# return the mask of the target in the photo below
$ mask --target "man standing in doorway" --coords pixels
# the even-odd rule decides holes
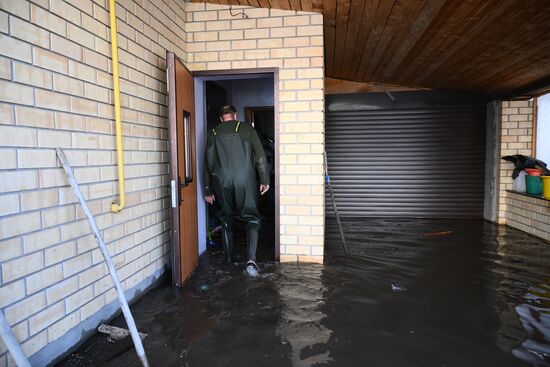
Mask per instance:
[[[235,107],[231,105],[225,105],[220,109],[219,116],[221,123],[209,132],[206,146],[204,171],[205,193],[205,200],[212,205],[216,199],[221,207],[221,220],[224,251],[227,261],[232,262],[233,240],[233,228],[234,220],[238,219],[246,223],[247,239],[247,252],[248,260],[246,268],[249,275],[253,277],[258,276],[259,269],[256,263],[256,252],[261,222],[261,216],[257,208],[258,190],[256,178],[256,170],[260,178],[259,192],[263,196],[269,189],[269,175],[265,153],[255,129],[248,123],[242,123],[238,121]]]

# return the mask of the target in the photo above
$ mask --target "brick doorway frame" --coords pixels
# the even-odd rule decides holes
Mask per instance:
[[[251,69],[247,68],[245,69],[208,70],[197,70],[192,72],[193,77],[200,78],[205,82],[203,78],[228,76],[232,80],[239,79],[240,76],[255,74],[271,74],[273,77],[273,83],[274,97],[273,101],[274,113],[275,149],[275,182],[272,184],[275,191],[275,261],[279,262],[281,250],[280,231],[280,151],[280,147],[279,98],[279,68],[259,68]],[[195,101],[198,98],[195,94]]]

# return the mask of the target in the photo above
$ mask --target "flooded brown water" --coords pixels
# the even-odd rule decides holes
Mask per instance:
[[[213,250],[201,258],[198,271],[183,289],[174,289],[165,284],[142,297],[132,308],[139,330],[149,333],[144,343],[151,366],[393,366],[499,366],[550,366],[550,282],[550,244],[515,230],[480,221],[426,220],[344,219],[345,231],[351,256],[345,257],[339,243],[335,223],[327,219],[327,244],[325,265],[261,263],[262,279],[249,279],[241,266],[223,264],[221,254]],[[91,365],[86,352],[91,344],[108,345],[97,335],[59,365]],[[101,365],[108,366],[139,366],[134,350],[130,349]],[[119,316],[110,323],[124,327],[124,320]]]

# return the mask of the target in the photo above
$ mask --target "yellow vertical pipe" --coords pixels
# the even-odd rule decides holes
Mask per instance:
[[[112,57],[113,78],[114,92],[115,122],[118,171],[119,200],[112,203],[111,208],[112,212],[117,213],[124,209],[126,202],[124,167],[124,159],[122,139],[121,110],[120,112],[120,93],[119,74],[118,51],[116,19],[116,0],[109,0],[110,22],[111,47]]]

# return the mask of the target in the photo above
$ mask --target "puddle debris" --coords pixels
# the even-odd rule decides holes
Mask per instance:
[[[392,284],[391,287],[392,291],[395,292],[402,292],[407,290],[406,288],[402,287],[397,284]]]
[[[451,230],[447,231],[434,232],[424,233],[424,237],[431,237],[446,236],[451,234],[454,232]]]

